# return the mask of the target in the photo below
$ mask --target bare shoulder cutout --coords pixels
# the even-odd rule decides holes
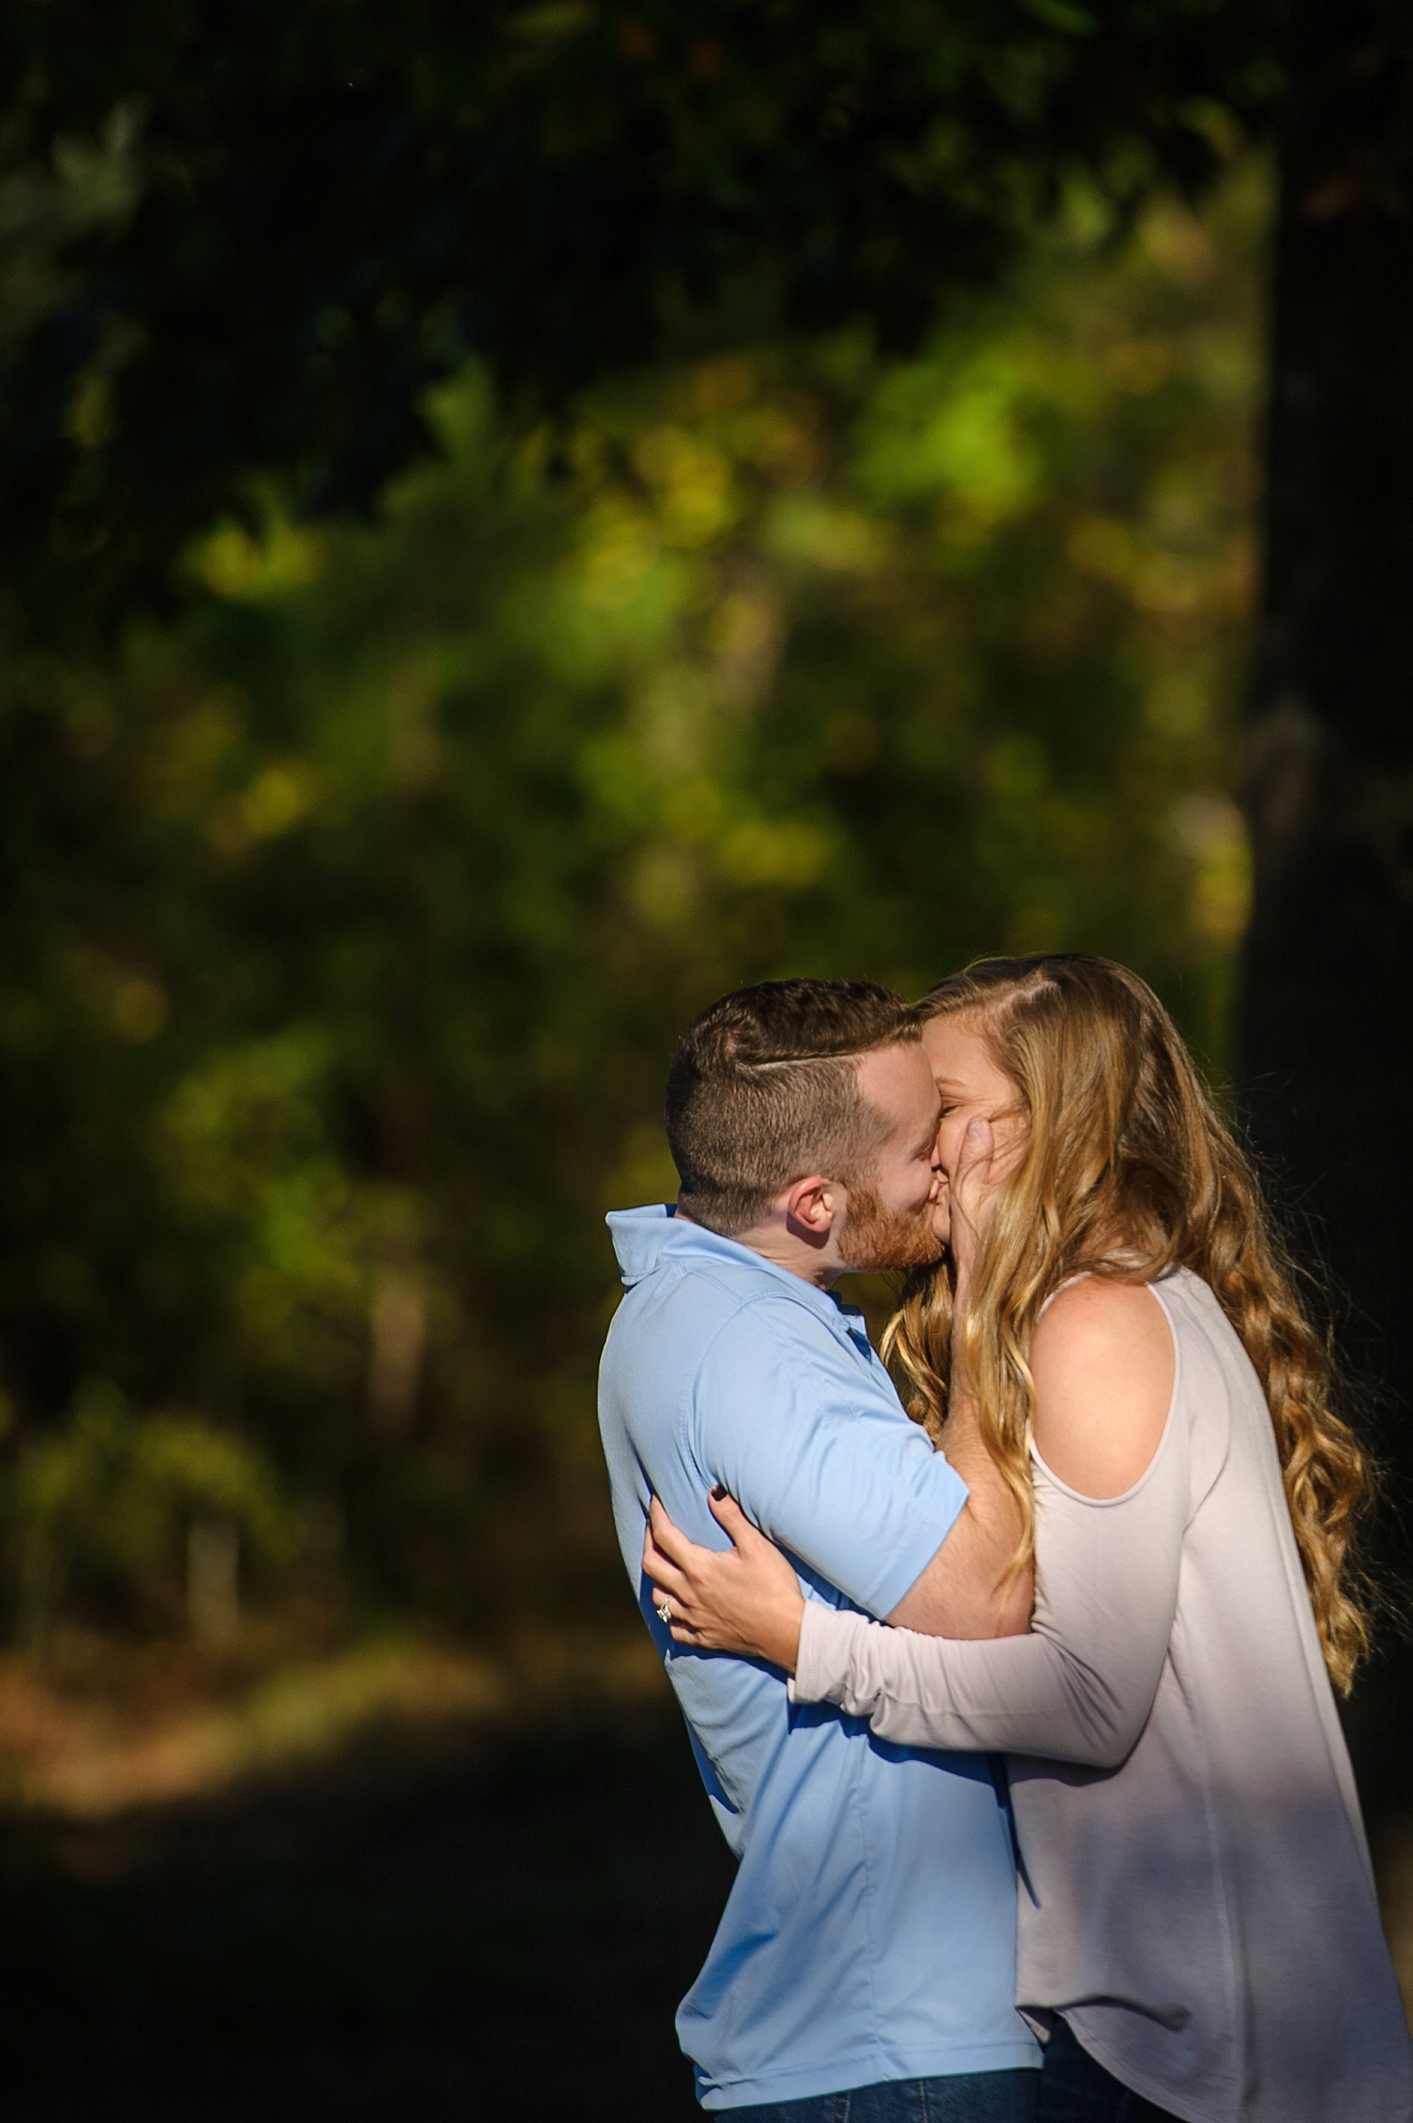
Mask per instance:
[[[1082,1495],[1103,1501],[1123,1495],[1143,1477],[1161,1441],[1170,1410],[1176,1371],[1176,1354],[1170,1324],[1161,1302],[1148,1286],[1117,1284],[1091,1275],[1062,1288],[1039,1321],[1032,1339],[1031,1364],[1036,1390],[1035,1444],[1042,1461],[1062,1482]]]

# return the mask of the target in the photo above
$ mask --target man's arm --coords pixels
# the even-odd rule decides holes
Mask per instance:
[[[950,1413],[941,1442],[948,1462],[968,1485],[968,1502],[931,1561],[901,1601],[884,1619],[891,1625],[935,1636],[976,1639],[1024,1634],[1029,1628],[1033,1594],[1033,1573],[1029,1566],[1012,1579],[1009,1571],[1021,1535],[1021,1512],[980,1436],[973,1403],[965,1399]]]
[[[752,1523],[799,1562],[805,1573],[873,1616],[887,1617],[928,1573],[939,1550],[956,1555],[950,1536],[969,1506],[965,1478],[904,1415],[880,1370],[861,1372],[852,1350],[845,1352],[832,1326],[792,1300],[770,1296],[737,1313],[705,1354],[693,1390],[688,1437],[693,1463],[738,1502]]]

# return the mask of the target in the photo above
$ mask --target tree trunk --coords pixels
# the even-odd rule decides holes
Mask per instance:
[[[1292,12],[1292,89],[1282,141],[1269,413],[1266,594],[1253,691],[1248,795],[1255,856],[1255,898],[1246,961],[1237,1073],[1254,1143],[1268,1161],[1277,1198],[1291,1207],[1330,1279],[1342,1352],[1357,1377],[1382,1389],[1371,1421],[1398,1500],[1413,1498],[1413,978],[1413,155],[1413,103],[1406,52],[1413,9],[1299,0]],[[1393,1801],[1394,1721],[1411,1660],[1395,1645],[1369,1681],[1350,1727],[1368,1804],[1376,1813]]]

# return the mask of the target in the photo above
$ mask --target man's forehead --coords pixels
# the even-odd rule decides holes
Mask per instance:
[[[929,1063],[920,1043],[910,1042],[873,1050],[860,1057],[860,1088],[870,1102],[898,1112],[901,1120],[904,1109],[910,1119],[914,1112],[923,1117],[923,1108],[935,1108],[937,1093]]]

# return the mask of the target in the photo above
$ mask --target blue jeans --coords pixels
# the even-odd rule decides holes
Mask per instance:
[[[884,2083],[799,2100],[746,2107],[716,2113],[733,2114],[754,2123],[1035,2123],[1038,2072],[1020,2069]]]
[[[1039,2093],[1038,2123],[1176,2123],[1169,2113],[1129,2090],[1102,2067],[1081,2046],[1063,2019],[1058,2017],[1046,2047]]]

